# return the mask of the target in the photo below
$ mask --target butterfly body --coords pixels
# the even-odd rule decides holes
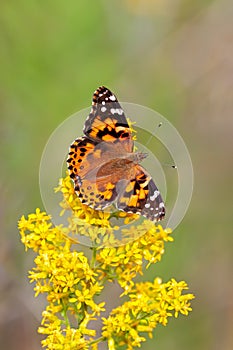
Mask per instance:
[[[71,146],[67,161],[70,177],[74,182],[75,190],[81,201],[91,207],[97,210],[102,210],[114,203],[118,209],[131,213],[135,213],[143,215],[153,221],[159,221],[164,217],[165,213],[164,203],[158,190],[151,177],[143,167],[139,163],[148,155],[140,152],[134,152],[132,133],[124,113],[115,95],[112,94],[110,90],[104,87],[99,87],[93,95],[92,109],[84,125],[84,136],[75,140]]]

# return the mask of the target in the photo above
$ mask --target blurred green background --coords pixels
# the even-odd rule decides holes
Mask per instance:
[[[40,348],[40,338],[36,332],[43,306],[43,298],[34,299],[32,286],[27,281],[27,270],[33,265],[33,255],[24,252],[17,230],[17,221],[22,214],[27,214],[42,206],[38,181],[38,169],[43,148],[53,130],[69,115],[89,105],[93,91],[100,85],[106,85],[118,95],[120,100],[141,104],[156,110],[173,123],[183,137],[192,157],[195,176],[195,184],[192,202],[188,212],[180,226],[174,232],[175,242],[167,246],[163,261],[147,272],[146,278],[151,279],[158,274],[165,281],[171,277],[188,282],[190,289],[196,296],[190,316],[171,320],[167,327],[157,327],[153,339],[143,344],[142,349],[179,350],[184,349],[233,350],[232,257],[233,206],[232,202],[233,92],[233,63],[232,28],[233,8],[231,0],[150,0],[50,1],[2,0],[0,16],[1,60],[0,68],[1,84],[0,96],[1,112],[0,136],[1,150],[0,210],[1,222],[0,269],[0,339],[1,349],[35,350]]]

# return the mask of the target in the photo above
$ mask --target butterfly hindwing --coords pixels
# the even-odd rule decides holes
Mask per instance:
[[[152,221],[159,221],[164,217],[165,213],[165,207],[161,195],[152,178],[141,166],[137,165],[136,170],[135,177],[130,180],[127,184],[125,188],[124,192],[122,192],[117,201],[117,205],[118,209],[128,212],[135,213],[139,214],[144,216]]]

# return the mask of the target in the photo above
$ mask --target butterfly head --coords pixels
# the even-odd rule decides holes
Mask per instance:
[[[147,153],[137,152],[133,152],[135,153],[130,153],[129,156],[129,158],[133,163],[138,164],[149,155]]]

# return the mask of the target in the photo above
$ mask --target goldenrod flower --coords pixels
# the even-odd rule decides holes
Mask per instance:
[[[137,215],[131,215],[121,212],[112,213],[96,211],[81,203],[75,194],[71,180],[67,177],[60,180],[59,187],[55,190],[63,192],[62,213],[69,210],[70,214],[67,226],[54,226],[49,215],[37,208],[35,213],[21,218],[19,222],[19,229],[22,241],[26,249],[32,249],[36,252],[35,265],[29,272],[29,280],[34,283],[35,295],[44,293],[47,297],[47,306],[42,315],[42,320],[38,332],[46,336],[41,345],[47,349],[89,349],[96,350],[101,342],[107,342],[110,350],[118,349],[125,345],[129,350],[140,346],[146,339],[142,334],[147,334],[151,338],[154,330],[158,324],[167,325],[169,317],[176,317],[180,314],[187,315],[191,310],[190,302],[195,296],[183,293],[188,289],[187,284],[183,281],[178,282],[174,279],[164,283],[158,277],[152,282],[135,282],[135,278],[139,275],[143,275],[143,266],[146,261],[146,268],[162,259],[165,249],[165,243],[173,241],[171,229],[163,229],[161,225],[156,225],[148,220],[136,224]],[[105,303],[100,296],[107,281],[113,281],[118,282],[122,289],[122,295],[127,296],[127,300],[120,306],[112,310],[108,316],[102,318],[102,333],[99,338],[96,334],[95,320],[98,323],[102,313],[105,309]],[[81,236],[88,237],[92,243],[92,256],[88,257],[81,251],[81,247],[78,242]],[[119,230],[116,220],[121,220],[126,225],[131,223],[130,227],[126,227],[121,230],[122,238],[116,237]]]
[[[152,337],[152,330],[159,324],[166,325],[168,321],[168,318],[173,316],[177,317],[179,313],[186,314],[191,311],[190,302],[193,298],[193,294],[188,294],[182,295],[182,291],[188,288],[185,282],[177,282],[173,279],[167,283],[162,283],[161,279],[157,278],[152,282],[136,283],[129,296],[130,300],[126,302],[121,306],[113,310],[108,318],[103,318],[104,323],[102,335],[110,340],[117,339],[118,344],[119,343],[128,345],[129,348],[138,347],[142,341],[146,341],[144,337],[140,336],[141,332],[147,333]]]

